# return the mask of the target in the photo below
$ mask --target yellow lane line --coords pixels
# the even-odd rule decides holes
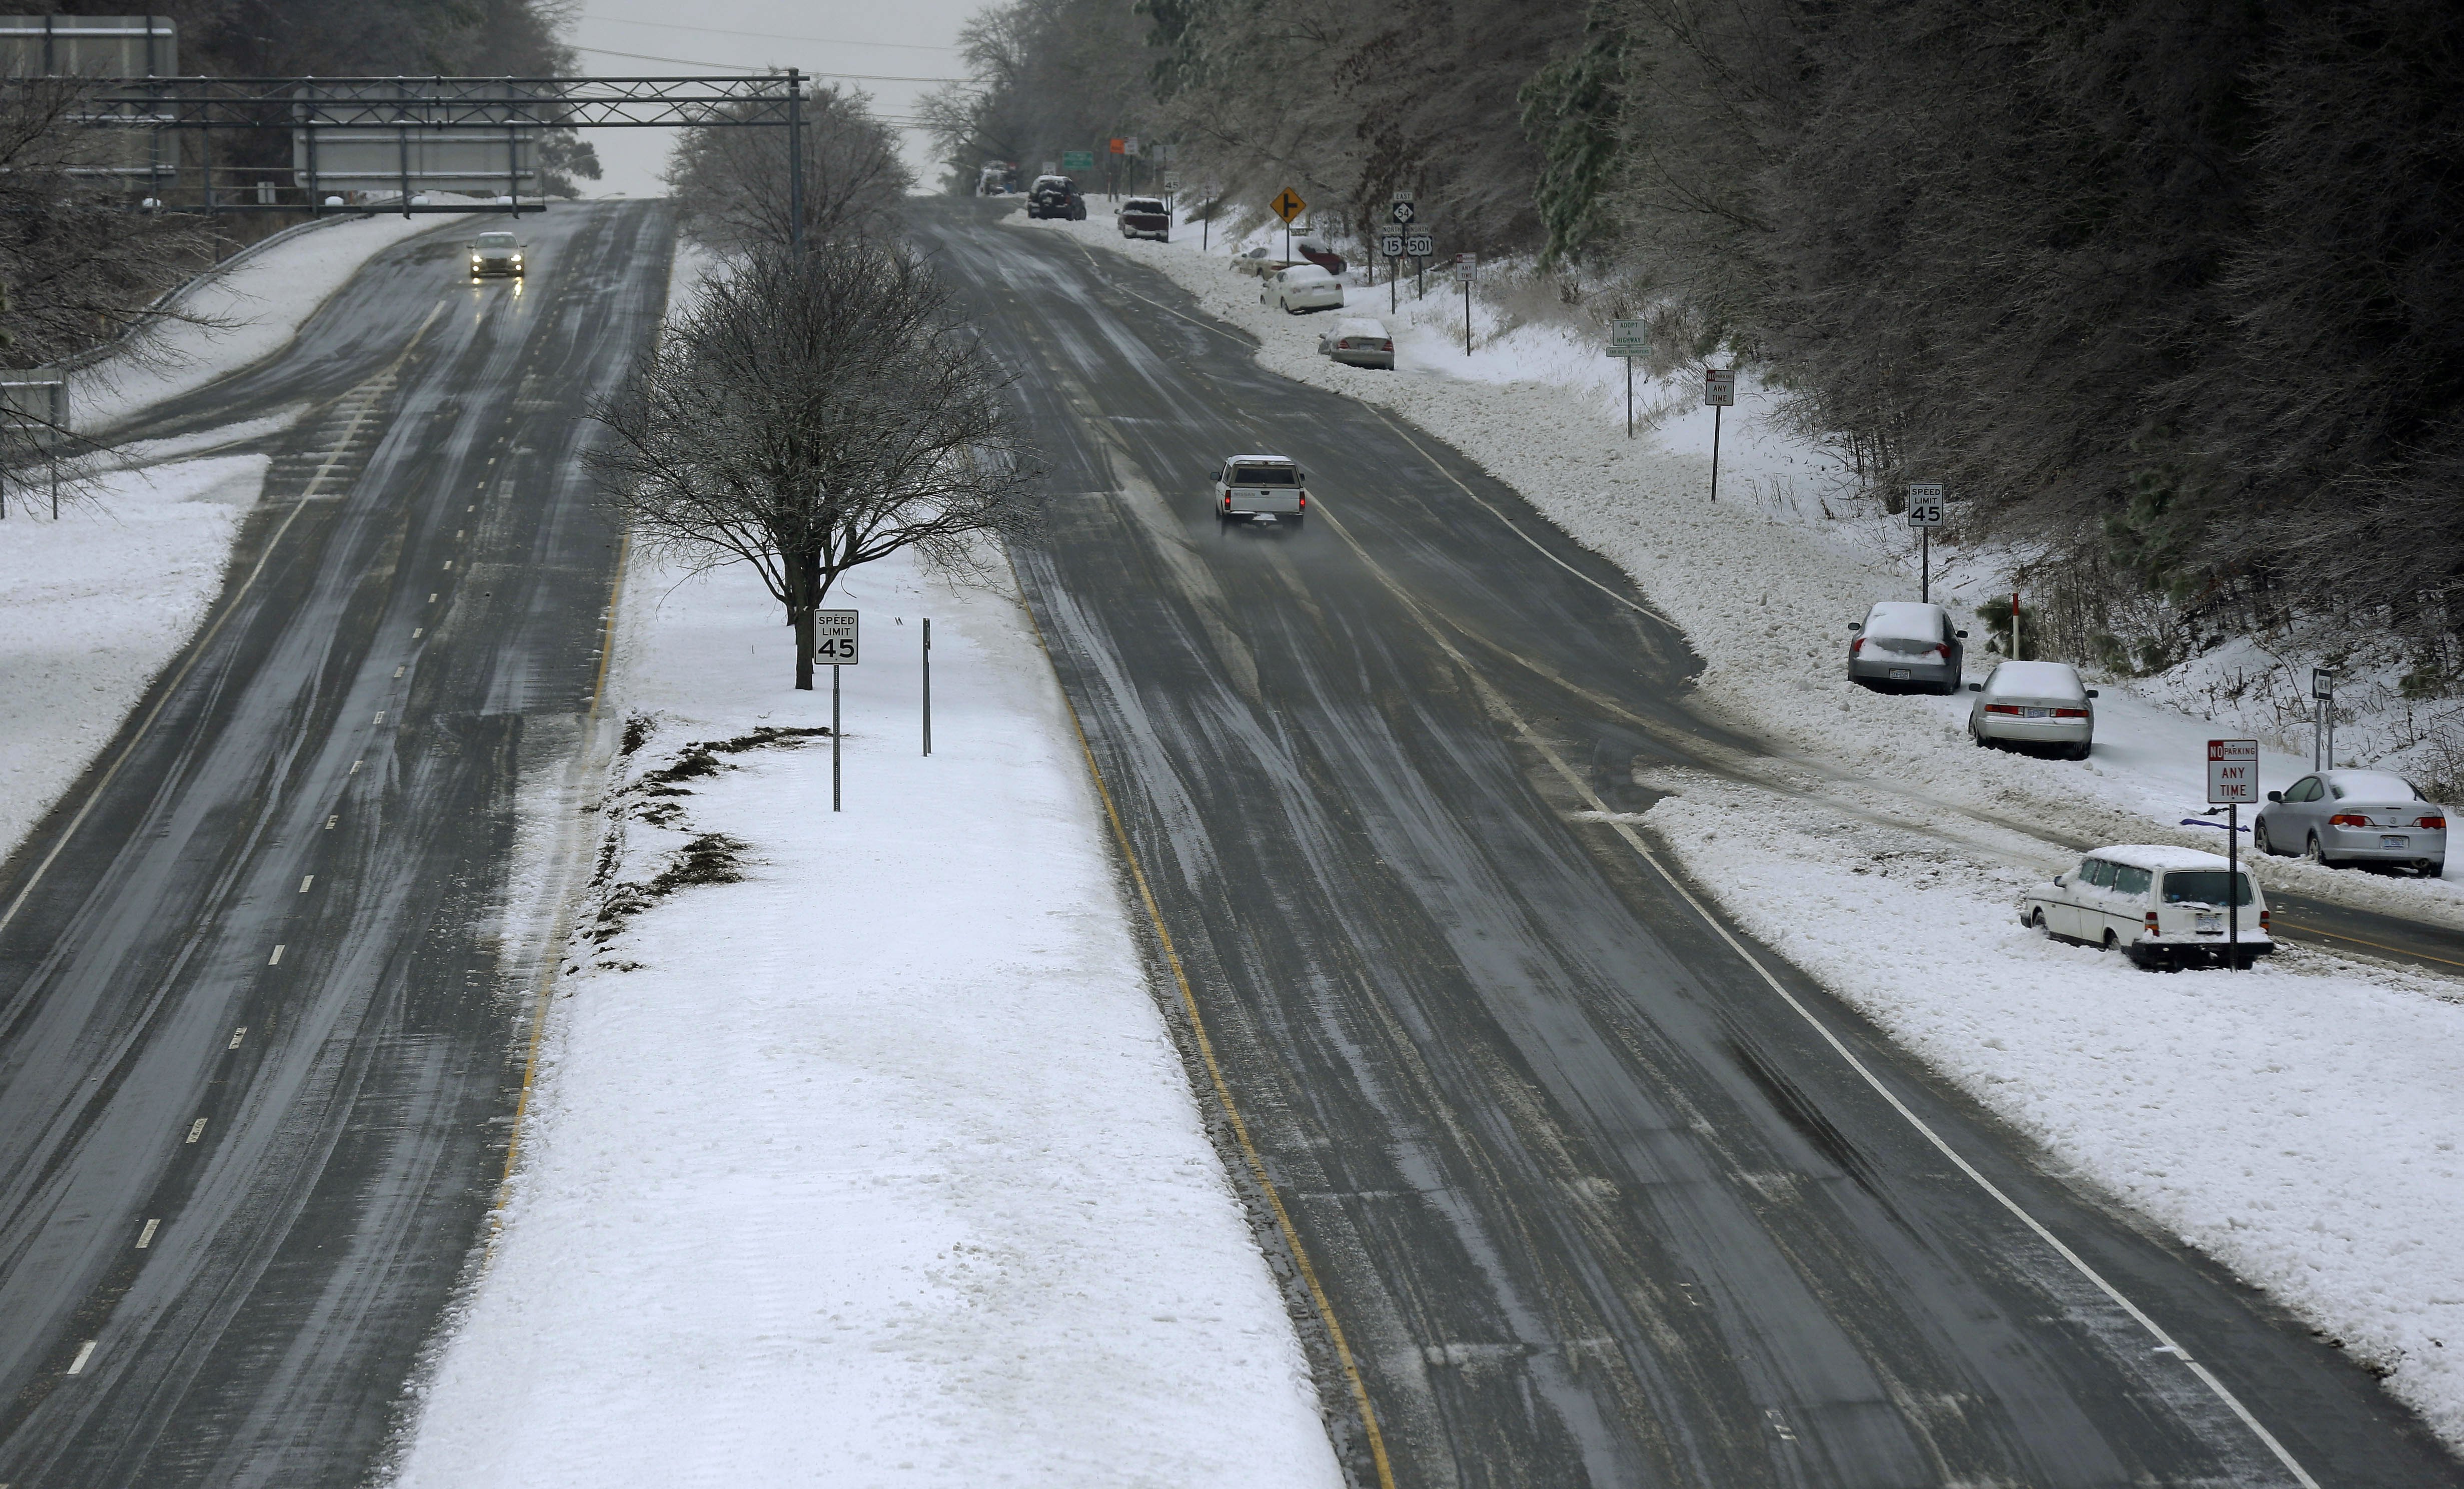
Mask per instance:
[[[2274,922],[2279,928],[2372,948],[2394,956],[2434,962],[2449,966],[2464,967],[2464,963],[2413,950],[2397,948],[2363,939],[2299,924],[2278,918]]]
[[[1252,1176],[1266,1199],[1280,1232],[1327,1330],[1351,1394],[1360,1414],[1380,1489],[1394,1489],[1394,1478],[1375,1411],[1348,1342],[1295,1226],[1256,1148],[1219,1061],[1191,984],[1071,700],[1055,667],[1055,679],[1111,829],[1169,966],[1216,1095]],[[1049,663],[1051,653],[1032,606],[1023,604]]]

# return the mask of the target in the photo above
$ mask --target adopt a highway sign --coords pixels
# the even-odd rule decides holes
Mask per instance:
[[[1307,202],[1287,186],[1273,200],[1270,207],[1286,224],[1289,224],[1307,209]]]
[[[822,610],[815,611],[815,659],[817,663],[835,666],[857,665],[859,660],[858,639],[859,611]]]
[[[1640,319],[1618,319],[1612,322],[1607,355],[1613,358],[1631,358],[1647,357],[1650,352],[1646,322]]]

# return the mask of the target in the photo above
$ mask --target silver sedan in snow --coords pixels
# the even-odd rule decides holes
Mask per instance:
[[[2086,759],[2093,744],[2096,689],[2085,687],[2076,669],[2066,663],[2010,659],[1995,666],[1983,682],[1967,684],[1974,694],[1968,729],[1977,746],[2033,745],[2053,747],[2074,759]]]
[[[2379,770],[2337,769],[2309,774],[2282,791],[2271,791],[2253,827],[2253,846],[2261,853],[2302,856],[2327,866],[2372,862],[2409,867],[2426,878],[2443,876],[2447,821],[2444,807],[2427,800],[2404,777]]]

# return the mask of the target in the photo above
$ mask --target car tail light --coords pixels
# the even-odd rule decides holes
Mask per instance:
[[[2058,719],[2083,719],[2089,717],[2088,710],[2081,708],[2055,708],[2052,716]]]
[[[2329,823],[2334,826],[2352,828],[2365,828],[2371,825],[2368,817],[2365,814],[2351,813],[2339,813],[2330,816]]]
[[[1865,638],[1861,635],[1852,639],[1851,654],[1852,657],[1856,656],[1861,653],[1861,649],[1865,642]]]
[[[2270,911],[2262,907],[2258,914],[2258,927],[2263,933],[2270,928]]]
[[[2017,715],[2022,714],[2022,709],[2018,705],[2003,704],[1988,704],[1985,711],[1990,714]]]
[[[2150,909],[2145,912],[2145,929],[2150,934],[2160,934],[2159,915],[2155,909]]]
[[[1308,497],[1305,490],[1299,494],[1299,506],[1300,510],[1305,511],[1308,504]]]
[[[2422,829],[2443,831],[2447,824],[2442,814],[2419,817],[2416,826]]]

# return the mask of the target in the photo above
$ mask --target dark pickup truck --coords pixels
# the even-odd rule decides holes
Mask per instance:
[[[1084,199],[1071,179],[1065,176],[1045,175],[1037,178],[1030,189],[1026,214],[1032,218],[1047,218],[1068,220],[1084,220],[1088,214]]]
[[[1170,211],[1162,200],[1149,198],[1132,198],[1124,201],[1116,212],[1116,222],[1123,237],[1152,237],[1160,241],[1168,241],[1172,220]]]

